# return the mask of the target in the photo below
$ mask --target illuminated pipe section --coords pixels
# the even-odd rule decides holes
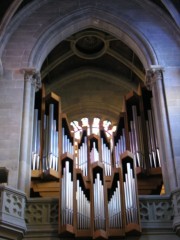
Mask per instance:
[[[88,172],[88,163],[87,148],[87,138],[85,135],[84,140],[84,141],[80,147],[79,152],[79,163],[78,167],[83,171],[83,175],[86,176],[87,176]]]
[[[48,154],[48,124],[49,126],[48,121],[48,116],[44,115],[44,119],[43,130],[44,135],[43,144],[43,164],[42,162],[43,171],[47,170],[48,168],[48,162],[47,158]]]
[[[48,168],[51,168],[52,167],[53,157],[53,138],[54,128],[53,124],[54,108],[53,104],[50,104],[49,107],[49,123],[48,134],[49,138],[48,141],[49,139],[48,144]]]
[[[65,128],[62,128],[62,154],[66,153],[70,153],[72,156],[74,153],[74,148],[73,144],[65,133]]]
[[[81,181],[77,180],[77,190],[76,194],[77,206],[77,228],[80,230],[85,229],[89,229],[90,227],[90,202],[85,195],[81,187],[80,186],[80,182]]]
[[[104,164],[105,170],[105,174],[106,176],[110,176],[111,174],[111,151],[106,145],[103,140],[103,138],[101,138],[101,142],[102,156],[102,161]]]
[[[115,161],[116,167],[120,167],[120,161],[121,163],[120,159],[120,155],[125,151],[126,151],[126,143],[125,134],[125,130],[123,127],[122,131],[122,135],[120,135],[118,140],[115,146]]]
[[[156,153],[157,155],[158,166],[161,167],[161,163],[159,151],[157,135],[157,131],[155,122],[155,118],[153,104],[153,100],[151,97],[151,107],[152,111],[151,109],[152,113],[152,119],[154,132],[155,142]]]
[[[38,120],[38,109],[35,109],[34,112],[34,118],[33,127],[34,125],[33,132],[33,137],[32,148],[32,152],[31,169],[34,170],[39,170],[40,168],[40,136],[41,122],[42,121]]]
[[[99,153],[97,149],[96,148],[96,144],[97,143],[93,142],[93,146],[90,152],[90,161],[91,163],[99,161]]]
[[[105,229],[105,216],[104,199],[104,187],[101,180],[100,179],[100,175],[98,172],[95,179],[95,183],[93,184],[94,202],[94,226],[95,230],[100,229],[106,230]]]
[[[117,186],[109,202],[108,201],[108,206],[109,222],[109,228],[122,228],[122,223],[121,210],[121,206],[120,189],[120,183],[121,182],[117,181]]]
[[[138,225],[138,218],[137,201],[135,182],[135,178],[133,176],[133,171],[131,168],[130,163],[127,163],[126,168],[127,166],[127,173],[125,174],[124,185],[125,200],[126,214],[126,223],[128,224],[133,223],[137,223]]]
[[[131,131],[129,132],[130,146],[131,152],[134,154],[136,167],[140,167],[145,168],[144,150],[143,136],[142,131],[141,117],[137,116],[137,111],[136,106],[132,106],[133,121],[130,121],[130,127]]]
[[[151,110],[149,110],[147,111],[148,115],[148,120],[146,122],[147,135],[148,141],[149,159],[150,163],[150,167],[152,168],[161,167],[160,157],[159,152],[158,144],[157,142],[156,129],[155,125],[153,111]]]
[[[72,173],[70,172],[69,163],[68,161],[65,162],[65,166],[63,169],[63,176],[61,180],[62,181],[61,186],[61,221],[62,225],[68,224],[73,225],[73,181],[71,180],[72,178]]]

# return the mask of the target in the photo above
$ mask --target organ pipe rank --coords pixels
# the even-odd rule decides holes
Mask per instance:
[[[42,108],[35,108],[34,113],[34,120],[31,167],[32,171],[32,177],[39,176],[43,179],[56,179],[60,182],[59,215],[59,233],[61,237],[88,237],[94,239],[100,238],[105,239],[116,237],[123,237],[127,234],[141,234],[139,211],[137,180],[137,173],[149,174],[154,169],[160,169],[161,165],[159,148],[156,130],[155,118],[152,100],[152,95],[149,90],[142,88],[140,94],[132,92],[125,97],[125,109],[120,114],[119,122],[115,130],[109,121],[103,121],[98,118],[91,119],[91,124],[87,118],[83,118],[81,123],[74,121],[69,125],[66,115],[61,112],[61,107],[60,98],[52,92],[47,98],[41,92]],[[145,99],[147,90],[149,99]],[[39,175],[33,173],[38,171]]]

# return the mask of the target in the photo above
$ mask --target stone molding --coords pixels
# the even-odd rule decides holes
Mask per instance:
[[[26,226],[24,216],[25,205],[26,201],[26,197],[24,193],[18,190],[8,186],[0,185],[0,237],[6,238],[9,239],[18,239],[16,240],[22,239],[26,231]]]
[[[164,69],[160,66],[156,65],[152,65],[151,68],[146,71],[146,79],[145,84],[148,89],[151,90],[153,85],[158,81],[163,79],[162,73]]]

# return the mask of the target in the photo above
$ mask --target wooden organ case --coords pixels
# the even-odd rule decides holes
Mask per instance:
[[[59,197],[59,231],[60,237],[86,238],[97,239],[119,238],[123,237],[127,234],[139,235],[141,232],[139,206],[138,200],[139,182],[145,181],[150,176],[158,176],[162,185],[161,165],[155,125],[152,101],[152,93],[144,87],[140,87],[138,93],[131,92],[124,97],[124,109],[120,114],[119,121],[115,132],[112,132],[112,125],[103,127],[103,123],[99,118],[94,118],[90,124],[86,118],[82,119],[82,124],[73,122],[70,126],[66,115],[61,112],[61,102],[60,97],[53,93],[49,93],[46,97],[44,89],[38,92],[35,99],[34,122],[31,171],[32,181],[32,188],[35,192],[35,183],[44,184],[46,187],[52,184],[58,193]],[[76,138],[78,132],[80,138]]]

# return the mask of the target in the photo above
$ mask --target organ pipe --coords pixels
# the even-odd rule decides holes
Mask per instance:
[[[115,142],[115,148],[114,146],[115,152],[115,165],[116,167],[120,167],[121,163],[120,162],[120,155],[123,154],[124,151],[126,151],[126,141],[125,134],[125,130],[123,127],[122,132],[122,134],[119,134],[117,140],[116,144]]]
[[[68,224],[73,225],[73,187],[72,174],[70,171],[69,161],[67,161],[65,162],[65,166],[63,169],[63,175],[61,181],[61,221],[62,225],[64,225]]]
[[[32,170],[36,170],[40,169],[40,136],[41,122],[42,121],[38,120],[38,109],[35,109],[34,112],[34,118],[33,125],[34,123],[33,134],[33,138],[32,151],[31,168]]]
[[[45,173],[50,169],[58,172],[60,180],[60,227],[60,232],[66,236],[70,231],[68,226],[76,226],[80,237],[89,236],[86,231],[89,230],[89,233],[95,238],[94,232],[99,232],[97,238],[106,238],[109,236],[114,236],[118,237],[120,233],[116,230],[122,229],[122,236],[125,228],[130,225],[132,233],[134,229],[134,224],[139,226],[136,230],[140,232],[140,228],[136,180],[136,168],[146,169],[148,167],[153,168],[157,168],[161,167],[158,143],[157,140],[157,131],[154,117],[153,106],[146,110],[147,114],[143,119],[143,112],[140,111],[139,100],[134,102],[132,98],[127,105],[128,111],[122,114],[122,121],[115,135],[110,132],[110,121],[104,130],[101,120],[97,118],[93,121],[83,118],[82,123],[76,127],[76,131],[81,131],[75,136],[80,136],[75,145],[75,141],[71,134],[71,129],[62,116],[57,113],[57,104],[53,101],[48,102],[40,120],[38,118],[38,112],[41,109],[34,109],[34,122],[31,166],[32,170],[40,170]],[[131,160],[121,161],[128,149],[132,153]],[[122,171],[123,181],[120,177],[114,178],[117,171]],[[76,237],[76,231],[71,228],[71,234]],[[87,127],[85,135],[83,132],[83,125]],[[86,184],[90,186],[88,189],[89,193],[87,194]],[[72,177],[80,174],[80,178]],[[149,166],[145,163],[149,160]],[[76,165],[71,163],[76,161]],[[61,227],[68,225],[66,228]],[[148,159],[145,158],[148,154]]]
[[[95,181],[93,185],[94,203],[94,226],[95,230],[100,229],[106,230],[105,229],[105,216],[104,199],[104,188],[101,178],[100,180],[100,175],[101,174],[97,173],[95,179]]]
[[[101,145],[102,157],[102,161],[104,164],[105,170],[105,174],[106,176],[110,176],[111,174],[111,151],[103,139],[102,137],[101,140]]]
[[[122,213],[121,204],[120,187],[120,182],[118,179],[117,184],[117,186],[114,191],[108,203],[108,207],[109,223],[109,228],[113,228],[115,229],[122,228]]]
[[[86,176],[87,176],[88,172],[88,157],[87,142],[87,136],[85,136],[82,141],[82,144],[79,146],[78,153],[79,158],[77,159],[79,160],[78,163],[78,168],[79,168],[83,171],[83,175]]]
[[[99,160],[99,153],[96,147],[96,144],[94,140],[93,142],[93,146],[90,152],[90,161],[91,163],[96,162],[100,161]]]
[[[136,189],[134,173],[130,163],[128,162],[126,165],[126,172],[124,175],[124,187],[125,199],[126,217],[126,222],[127,224],[134,223],[138,224],[138,213],[137,208],[138,210],[137,203],[137,193]]]
[[[90,202],[87,198],[81,186],[80,187],[80,182],[81,181],[77,180],[77,190],[76,194],[77,208],[77,227],[79,230],[82,229],[89,229],[90,227],[90,220],[91,216],[90,215]]]

